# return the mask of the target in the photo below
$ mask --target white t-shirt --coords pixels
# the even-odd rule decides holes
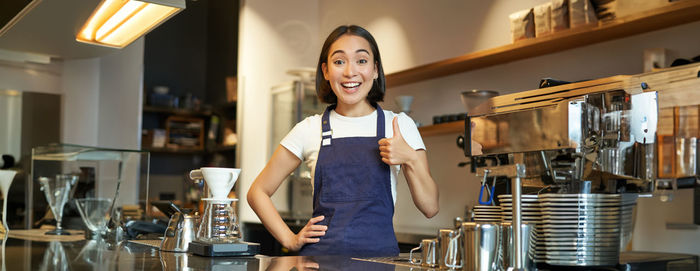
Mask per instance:
[[[311,184],[313,187],[317,159],[321,143],[321,131],[322,133],[321,121],[322,115],[317,114],[309,117],[298,123],[282,140],[280,144],[299,158],[311,169]],[[377,112],[375,109],[371,114],[360,117],[347,117],[339,114],[332,110],[329,117],[332,132],[332,138],[357,137],[371,137],[376,136],[377,118]],[[409,146],[416,150],[426,149],[415,123],[410,117],[403,113],[396,114],[390,111],[383,110],[385,117],[385,137],[389,138],[393,136],[393,127],[392,123],[394,116],[398,116],[398,122],[401,134]],[[400,165],[391,166],[391,183],[392,197],[395,204],[396,201],[396,180],[400,170]]]

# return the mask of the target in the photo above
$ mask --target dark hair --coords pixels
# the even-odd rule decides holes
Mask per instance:
[[[344,25],[338,27],[333,31],[329,35],[325,41],[322,48],[317,67],[316,76],[316,92],[321,102],[330,103],[330,104],[337,103],[337,97],[331,88],[329,82],[325,80],[322,68],[322,64],[327,62],[331,45],[343,35],[353,35],[364,38],[370,44],[370,48],[374,57],[375,64],[377,68],[378,76],[374,81],[371,89],[368,94],[367,99],[372,104],[383,101],[385,93],[385,78],[378,46],[372,35],[365,29],[356,25]]]

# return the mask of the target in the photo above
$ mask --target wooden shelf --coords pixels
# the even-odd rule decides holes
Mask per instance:
[[[621,38],[696,21],[700,20],[700,0],[685,0],[671,3],[663,7],[622,18],[618,18],[593,25],[579,27],[570,29],[547,36],[518,41],[516,43],[476,52],[466,54],[461,56],[432,63],[389,74],[386,77],[386,87],[393,87],[482,68],[537,56],[543,55],[592,44]]]
[[[439,135],[451,133],[462,133],[464,130],[464,120],[450,122],[438,124],[419,127],[418,129],[422,137]]]

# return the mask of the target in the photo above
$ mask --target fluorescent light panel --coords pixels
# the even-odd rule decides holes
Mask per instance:
[[[147,33],[186,7],[184,0],[103,0],[76,36],[76,40],[82,42],[118,48],[123,48],[139,37]]]

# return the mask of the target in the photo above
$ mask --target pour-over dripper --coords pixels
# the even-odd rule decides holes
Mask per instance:
[[[220,199],[226,199],[237,179],[240,173],[241,169],[231,168],[203,167],[200,169],[190,171],[190,179],[197,180],[203,179],[209,188],[211,198]]]
[[[3,201],[2,216],[2,227],[0,227],[0,233],[5,233],[9,232],[9,228],[6,221],[7,201],[7,195],[11,184],[17,172],[12,170],[0,170],[0,190],[2,194]]]
[[[109,216],[112,199],[108,198],[84,198],[75,200],[76,205],[82,219],[88,229],[85,234],[87,239],[96,239],[101,237],[105,233]]]
[[[61,224],[63,211],[65,205],[73,195],[74,189],[78,181],[78,176],[71,174],[58,174],[54,179],[46,177],[39,177],[39,182],[41,185],[41,189],[44,193],[51,210],[57,222],[56,229],[45,233],[48,235],[70,235],[70,233],[62,228]]]

